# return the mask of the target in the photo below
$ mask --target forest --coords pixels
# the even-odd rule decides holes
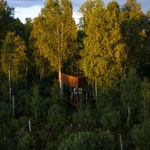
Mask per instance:
[[[14,17],[15,8],[9,6],[6,0],[0,0],[0,149],[3,150],[135,150],[150,150],[150,10],[144,13],[141,8],[141,4],[136,0],[127,0],[124,5],[120,5],[115,1],[111,1],[107,5],[101,0],[87,0],[82,5],[79,11],[83,14],[77,25],[73,17],[73,8],[71,0],[46,0],[44,6],[38,16],[32,20],[31,18],[26,18],[24,25],[19,19]],[[78,108],[71,105],[65,101],[63,85],[61,78],[61,73],[72,75],[76,72],[78,67],[78,72],[82,72],[87,81],[88,86],[94,91],[92,102],[82,100],[82,96],[77,103]]]

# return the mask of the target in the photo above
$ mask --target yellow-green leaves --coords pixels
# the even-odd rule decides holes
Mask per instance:
[[[125,45],[122,39],[122,37],[120,25],[119,14],[120,12],[118,4],[116,2],[112,2],[108,4],[107,8],[104,8],[102,1],[98,3],[96,2],[98,1],[92,1],[92,3],[88,3],[89,5],[92,4],[92,8],[90,12],[90,17],[88,18],[88,22],[86,22],[86,26],[85,31],[87,36],[84,40],[85,48],[83,52],[81,54],[82,58],[81,62],[82,68],[84,71],[86,75],[93,83],[96,81],[100,87],[104,90],[106,90],[110,88],[114,88],[119,80],[122,70],[122,63],[126,58],[124,50],[125,50]],[[86,5],[81,7],[82,8],[87,8],[87,2]],[[88,13],[89,12],[85,11],[83,13]],[[97,5],[93,6],[93,3]],[[87,15],[83,14],[85,17]],[[89,6],[88,6],[89,9],[91,7]]]
[[[5,40],[3,44],[2,51],[2,56],[1,54],[2,60],[2,68],[4,72],[4,73],[8,74],[8,71],[12,71],[13,74],[16,79],[17,77],[21,76],[19,75],[24,76],[23,73],[23,71],[25,75],[25,67],[27,60],[25,52],[26,49],[24,41],[18,36],[14,36],[16,35],[12,32],[8,32],[6,36]]]
[[[69,0],[65,0],[57,1],[47,0],[45,4],[45,7],[43,8],[41,13],[38,18],[35,19],[33,26],[33,30],[32,34],[36,41],[35,43],[41,55],[49,61],[51,66],[52,66],[58,71],[61,67],[62,69],[63,64],[72,54],[74,49],[73,48],[73,44],[76,37],[76,26],[72,16],[72,6],[70,1]]]

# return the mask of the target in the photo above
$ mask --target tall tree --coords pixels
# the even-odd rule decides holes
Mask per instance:
[[[45,58],[49,60],[51,66],[52,65],[59,73],[60,85],[60,89],[62,89],[61,74],[61,70],[63,66],[63,63],[67,61],[68,57],[70,57],[73,51],[73,47],[74,41],[76,37],[76,27],[75,22],[72,16],[72,5],[70,1],[68,0],[47,0],[43,9],[42,10],[41,14],[39,16],[35,21],[33,27],[33,37],[36,38],[36,46],[37,46],[39,50],[41,55]],[[62,95],[62,90],[60,90],[60,95]]]
[[[12,21],[13,16],[14,12],[14,8],[9,7],[6,1],[4,0],[0,0],[0,59],[1,57],[1,50],[3,41],[5,38],[7,32],[10,28],[10,24]],[[0,74],[2,73],[1,62],[0,63]]]
[[[145,41],[147,38],[146,32],[147,28],[147,19],[143,12],[142,13],[141,4],[136,1],[138,0],[127,0],[123,7],[122,6],[122,11],[120,17],[122,23],[121,28],[122,33],[124,41],[126,44],[126,50],[127,60],[125,64],[125,67],[130,68],[128,67],[133,67],[138,68],[140,64],[143,59],[141,59],[141,56],[143,56],[144,52],[147,48],[148,47],[146,43],[145,45]]]
[[[140,91],[140,79],[137,74],[135,70],[136,69],[130,69],[130,70],[123,84],[122,85],[121,99],[122,103],[125,108],[126,110],[127,108],[127,125],[130,125],[131,121],[130,121],[133,116],[131,116],[131,110],[134,111],[135,111],[138,105],[139,105],[140,93],[139,95]]]
[[[8,6],[7,1],[4,0],[0,0],[0,49],[2,45],[2,39],[3,41],[7,32],[10,28],[10,24],[12,21],[14,13],[14,8]]]
[[[120,13],[118,4],[116,2],[112,2],[108,4],[107,8],[105,9],[102,1],[100,0],[97,0],[93,1],[87,1],[81,8],[82,13],[85,18],[86,23],[85,32],[87,36],[84,40],[84,44],[85,48],[81,53],[82,58],[81,63],[82,68],[85,73],[85,74],[92,82],[92,83],[96,82],[101,88],[104,92],[110,88],[114,88],[114,87],[118,81],[122,71],[122,64],[126,57],[125,57],[124,53],[125,45],[122,39],[121,31],[120,27],[119,14]]]
[[[11,100],[11,77],[12,75],[13,79],[22,79],[25,69],[25,65],[27,60],[26,57],[25,50],[26,48],[24,42],[19,36],[14,36],[16,35],[12,32],[8,32],[5,40],[3,44],[2,51],[2,68],[4,72],[8,77],[9,83],[9,95]]]

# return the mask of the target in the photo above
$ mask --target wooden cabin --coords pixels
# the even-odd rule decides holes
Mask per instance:
[[[74,76],[63,73],[61,73],[61,75],[63,86],[63,93],[65,100],[66,101],[70,103],[72,105],[76,107],[80,100],[87,102],[85,101],[91,101],[93,97],[93,91],[91,87],[89,86],[88,86],[87,82],[86,77],[83,76],[83,73],[78,73],[77,75],[75,74]]]

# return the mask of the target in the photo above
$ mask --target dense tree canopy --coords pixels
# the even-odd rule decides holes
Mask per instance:
[[[105,149],[109,150],[114,149],[140,149],[149,150],[150,128],[150,10],[145,15],[141,8],[141,4],[136,0],[127,0],[125,4],[121,6],[116,2],[111,0],[106,6],[103,0],[88,0],[81,6],[80,11],[83,15],[78,25],[73,18],[73,8],[70,0],[47,0],[44,5],[39,16],[33,19],[27,18],[24,25],[18,18],[14,19],[14,8],[9,7],[5,0],[0,0],[0,136],[0,149],[34,149],[39,150],[43,149],[62,150]],[[79,64],[78,75],[84,75],[86,85],[78,89],[69,86],[58,81],[57,73],[62,71],[68,74],[77,74],[74,70],[74,64]],[[60,90],[62,95],[60,96]]]
[[[55,0],[47,0],[45,4],[45,7],[42,9],[41,13],[33,25],[33,36],[36,40],[36,45],[41,55],[49,61],[51,66],[58,71],[59,71],[60,89],[61,89],[60,95],[62,95],[62,86],[60,73],[63,66],[63,65],[72,54],[73,56],[74,50],[73,46],[74,47],[73,43],[75,42],[76,34],[76,29],[75,22],[72,16],[73,15],[71,2],[68,0],[59,0],[61,1]]]
[[[98,85],[104,90],[114,87],[116,82],[118,81],[120,76],[121,76],[122,70],[122,64],[125,60],[126,59],[125,50],[125,44],[122,37],[119,16],[120,11],[119,8],[118,4],[116,2],[112,2],[108,4],[107,8],[105,9],[102,2],[100,1],[95,1],[95,7],[92,3],[92,9],[90,13],[90,15],[88,15],[88,10],[87,6],[88,2],[84,4],[81,8],[81,10],[87,19],[89,20],[86,26],[85,31],[85,32],[87,36],[84,40],[84,43],[85,47],[81,54],[82,56],[81,62],[82,68],[89,80],[92,80],[92,82],[97,82]],[[89,6],[91,2],[92,1],[89,1]],[[85,7],[84,9],[82,8]]]
[[[45,7],[43,8],[41,13],[38,18],[35,19],[35,22],[33,28],[33,35],[35,39],[36,37],[36,44],[41,54],[42,55],[50,61],[50,65],[51,65],[58,71],[60,67],[61,69],[63,64],[67,59],[73,52],[73,43],[76,37],[76,28],[75,23],[72,17],[72,5],[70,1],[66,0],[57,1],[47,0],[45,4]]]
[[[2,39],[3,41],[8,30],[10,30],[11,26],[10,25],[12,21],[14,13],[14,8],[9,7],[6,1],[4,0],[0,0],[0,38],[1,36],[0,41],[1,44],[0,45],[2,44]]]

